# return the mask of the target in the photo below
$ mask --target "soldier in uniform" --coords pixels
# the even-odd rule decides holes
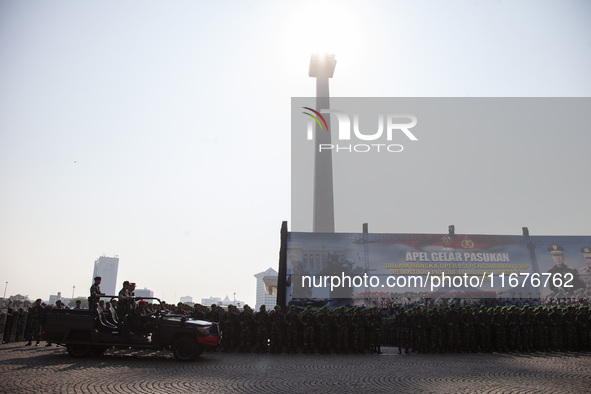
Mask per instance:
[[[96,311],[99,300],[101,295],[105,295],[100,290],[101,277],[99,276],[98,276],[94,278],[94,283],[91,285],[90,290],[90,295],[88,298],[89,309],[92,311]]]
[[[549,320],[547,311],[545,307],[538,306],[535,310],[533,319],[534,335],[536,339],[534,346],[535,349],[539,351],[550,351],[549,340]]]
[[[507,329],[508,349],[510,352],[521,351],[520,325],[519,314],[517,313],[517,309],[515,306],[511,306],[508,310],[506,321]]]
[[[284,341],[284,326],[285,322],[283,314],[280,305],[275,305],[274,310],[269,313],[270,327],[270,353],[280,353],[283,351]]]
[[[257,353],[259,352],[266,353],[267,351],[269,336],[269,316],[266,310],[266,305],[261,305],[257,314],[256,312],[255,318],[257,330]]]
[[[478,312],[477,319],[479,327],[479,348],[481,352],[492,352],[491,333],[492,319],[493,309],[484,307]]]
[[[566,308],[563,313],[564,340],[564,345],[568,351],[577,351],[577,341],[576,320],[575,307],[571,305]]]
[[[492,317],[492,324],[494,336],[494,347],[495,351],[499,352],[503,352],[507,351],[507,343],[506,316],[505,312],[506,308],[498,306],[494,308],[494,313]]]
[[[136,307],[135,298],[135,294],[134,292],[136,287],[136,283],[132,282],[130,282],[129,285],[129,292],[130,296],[129,301],[131,311],[132,310]]]
[[[576,350],[581,350],[585,351],[590,349],[589,336],[590,336],[589,307],[580,306],[577,311],[575,320],[578,342],[578,349]]]
[[[352,323],[353,331],[353,343],[352,348],[354,352],[359,353],[364,353],[365,345],[365,311],[362,307],[358,307],[353,309]]]
[[[206,314],[206,317],[207,321],[219,323],[222,321],[222,313],[223,309],[215,304],[212,304],[210,308],[212,309]]]
[[[559,351],[563,350],[563,326],[562,315],[558,308],[558,306],[554,306],[552,310],[548,316],[550,324],[551,346],[554,351]]]
[[[430,344],[430,349],[434,352],[443,352],[444,348],[444,344],[442,330],[442,322],[440,312],[436,306],[434,309],[430,309],[428,313],[428,318],[427,322],[429,326],[429,332],[431,333]]]
[[[118,292],[118,306],[117,310],[118,314],[118,320],[122,322],[125,315],[131,312],[131,305],[132,297],[130,289],[130,281],[124,281],[122,289]]]
[[[231,328],[232,336],[231,334],[230,346],[231,346],[230,350],[238,349],[240,345],[240,312],[237,307],[233,305],[229,305],[227,314],[228,318],[226,319],[228,323]]]
[[[178,302],[176,307],[173,313],[179,315],[185,315],[185,307],[183,303],[182,302]]]
[[[41,317],[43,312],[43,308],[41,304],[42,299],[37,299],[34,304],[29,310],[29,315],[31,320],[31,324],[30,331],[28,335],[28,341],[25,346],[32,346],[32,340],[35,340],[36,342],[35,346],[39,346],[40,341],[41,323]]]
[[[444,320],[447,324],[447,341],[448,351],[456,352],[458,349],[459,341],[460,317],[460,313],[455,309],[455,304],[451,304],[448,309],[444,316]]]
[[[250,348],[255,345],[256,341],[251,339],[255,333],[253,333],[254,321],[252,308],[248,305],[244,305],[243,310],[240,314],[239,320],[240,332],[240,345],[239,352],[250,352]]]
[[[301,326],[303,331],[303,344],[304,354],[309,352],[314,353],[315,341],[314,333],[315,325],[315,317],[309,305],[308,305],[300,315],[301,322]]]
[[[148,336],[151,331],[151,328],[149,323],[152,315],[147,308],[148,304],[144,299],[138,302],[138,307],[133,309],[132,316],[132,329],[134,333],[143,336]]]
[[[297,353],[297,342],[298,332],[299,318],[296,309],[295,305],[290,305],[289,310],[285,318],[285,338],[286,352]]]
[[[525,305],[522,309],[522,311],[519,315],[519,321],[522,349],[525,351],[530,352],[534,349],[534,345],[533,338],[534,340],[533,329],[533,315],[529,306]]]
[[[118,317],[117,321],[119,322],[121,334],[123,338],[127,338],[130,332],[132,320],[131,318],[132,308],[134,304],[133,297],[131,289],[131,285],[129,281],[124,281],[122,289],[118,292],[118,302],[117,309]]]
[[[336,331],[336,347],[337,353],[348,353],[349,344],[348,323],[349,317],[345,313],[345,309],[342,305],[335,310],[334,324]]]
[[[395,324],[397,331],[397,337],[398,351],[400,355],[403,348],[406,354],[409,354],[410,342],[410,335],[409,331],[411,322],[410,321],[410,315],[401,307],[398,315],[395,320]]]
[[[324,306],[318,310],[315,315],[316,321],[316,327],[315,332],[316,342],[318,346],[321,353],[328,353],[330,348],[330,323],[327,306]]]
[[[410,328],[411,348],[418,353],[422,353],[424,350],[423,341],[425,338],[424,328],[425,324],[423,317],[423,312],[420,307],[417,306],[409,310],[410,314]]]
[[[548,270],[548,273],[552,274],[549,281],[549,285],[552,291],[557,294],[573,295],[576,290],[585,288],[585,286],[580,277],[576,269],[565,264],[564,248],[558,244],[552,244],[547,248],[556,264]],[[562,286],[556,286],[554,282],[559,278],[562,282]],[[572,280],[570,279],[570,275],[572,275]]]
[[[235,333],[233,332],[233,328],[230,322],[230,313],[232,305],[228,305],[228,313],[221,313],[220,326],[221,331],[223,334],[220,341],[220,346],[223,350],[223,352],[230,352],[232,349],[232,343]]]
[[[369,334],[369,349],[371,353],[382,354],[381,349],[381,338],[382,318],[377,308],[375,307],[370,309],[370,315],[368,318],[369,322],[369,326],[368,330]]]
[[[191,318],[199,320],[205,320],[205,314],[202,308],[202,305],[200,304],[194,304],[194,308],[190,315]],[[246,304],[245,307],[246,309]]]
[[[470,306],[466,306],[459,309],[459,337],[461,340],[458,347],[461,352],[471,352],[474,350],[475,340],[475,321],[474,316],[472,310]]]

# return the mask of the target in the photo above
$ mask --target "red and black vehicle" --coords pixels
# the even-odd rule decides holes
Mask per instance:
[[[215,347],[219,344],[220,332],[218,323],[209,322],[190,318],[186,316],[166,313],[161,301],[157,298],[143,297],[134,300],[147,302],[158,307],[156,311],[146,316],[142,322],[135,321],[132,313],[127,314],[119,319],[108,311],[103,312],[93,311],[86,309],[52,309],[47,313],[44,328],[44,339],[49,342],[65,346],[71,357],[83,357],[100,355],[108,349],[113,348],[122,348],[165,350],[171,350],[176,359],[182,361],[190,361],[195,359],[208,347]],[[117,296],[104,296],[104,298],[117,299]],[[141,330],[137,328],[138,323],[142,325]]]

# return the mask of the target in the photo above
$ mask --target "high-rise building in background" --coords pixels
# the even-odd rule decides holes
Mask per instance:
[[[254,275],[257,280],[256,289],[256,300],[255,311],[258,311],[261,305],[265,305],[267,310],[268,311],[272,310],[276,304],[277,294],[277,281],[278,275],[277,271],[272,268],[267,269],[267,270]]]
[[[92,278],[99,276],[102,278],[100,287],[102,292],[108,295],[117,295],[117,279],[119,259],[118,257],[111,257],[101,256],[95,261],[93,274]],[[89,287],[93,283],[92,279],[89,283]]]
[[[151,290],[144,287],[143,289],[137,289],[137,287],[134,291],[134,295],[137,297],[154,297],[154,292]]]

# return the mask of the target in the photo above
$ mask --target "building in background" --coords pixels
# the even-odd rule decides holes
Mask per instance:
[[[267,269],[267,270],[254,275],[257,280],[256,285],[256,302],[255,311],[258,311],[261,305],[265,305],[267,310],[271,310],[276,305],[277,287],[277,281],[278,275],[277,271],[272,268]]]
[[[75,300],[72,298],[68,298],[62,297],[62,293],[58,291],[56,295],[50,295],[49,297],[48,304],[53,305],[55,306],[55,302],[58,300],[60,300],[61,301],[63,305],[67,306],[72,300]]]
[[[61,292],[57,292],[57,295],[50,295],[49,298],[48,303],[54,305],[57,300],[64,300],[62,297]]]
[[[193,303],[193,300],[191,296],[187,296],[183,297],[180,297],[180,302],[185,304],[188,303]]]
[[[99,276],[102,278],[100,287],[102,292],[108,295],[118,295],[117,286],[117,279],[119,260],[117,256],[111,257],[101,256],[95,261],[92,278]],[[89,283],[89,287],[93,283],[92,279]]]
[[[217,297],[210,297],[208,298],[202,298],[201,300],[201,304],[205,306],[210,306],[213,304],[219,305],[221,303],[222,299]]]
[[[146,288],[142,288],[144,289],[135,289],[134,291],[134,295],[137,297],[154,297],[154,293],[153,291]]]
[[[217,306],[226,307],[229,305],[233,305],[239,308],[241,308],[245,305],[245,301],[237,300],[234,293],[234,298],[231,300],[227,294],[224,299],[217,297],[201,298],[201,305],[207,306],[211,306],[212,304],[216,304]]]

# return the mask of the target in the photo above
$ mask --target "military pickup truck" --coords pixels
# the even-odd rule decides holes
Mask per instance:
[[[171,350],[176,359],[182,361],[190,361],[195,359],[208,347],[214,347],[218,346],[220,335],[219,324],[190,318],[185,316],[166,313],[161,301],[156,298],[140,298],[148,302],[156,301],[160,308],[156,313],[145,317],[141,323],[142,329],[136,329],[137,325],[131,313],[119,320],[108,311],[102,313],[85,309],[60,309],[54,308],[47,313],[43,336],[46,341],[65,346],[70,356],[76,357],[99,356],[109,348],[134,349]],[[106,296],[111,299],[116,297]]]

